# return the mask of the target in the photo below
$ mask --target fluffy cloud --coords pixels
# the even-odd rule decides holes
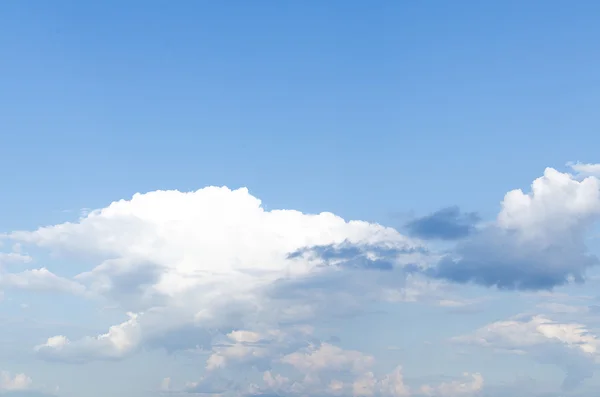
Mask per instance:
[[[59,335],[48,338],[46,342],[35,347],[35,349],[41,358],[76,363],[87,362],[90,358],[101,359],[115,359],[120,358],[137,347],[141,338],[141,327],[137,314],[129,313],[130,319],[123,323],[111,327],[107,333],[94,337],[86,337],[80,340],[72,341],[63,335]]]
[[[234,331],[227,335],[228,344],[215,345],[206,362],[206,370],[204,375],[199,381],[187,383],[181,391],[192,393],[222,393],[234,395],[268,395],[289,396],[312,395],[329,395],[333,396],[350,395],[358,397],[398,397],[421,396],[446,397],[473,396],[483,389],[483,377],[479,374],[464,374],[465,379],[442,383],[435,385],[422,385],[412,390],[406,383],[400,366],[396,367],[392,372],[379,376],[374,373],[375,357],[355,350],[347,350],[333,344],[307,338],[311,333],[311,329],[297,329],[295,333],[286,334],[280,331],[271,331],[261,334],[250,331]],[[228,379],[227,374],[232,374],[228,370],[237,365],[243,365],[245,375],[258,374],[260,379],[256,381],[248,381],[253,377]],[[162,389],[170,389],[170,378],[163,380]]]
[[[519,316],[513,319],[493,323],[482,328],[469,335],[454,338],[454,342],[472,344],[517,354],[527,354],[542,362],[552,363],[561,366],[566,372],[566,377],[563,383],[563,389],[570,389],[578,385],[586,378],[592,376],[593,365],[600,362],[600,339],[581,324],[560,322],[554,321],[543,315]]]
[[[223,367],[232,362],[241,362],[245,364],[251,364],[268,356],[269,352],[268,348],[273,346],[273,342],[266,345],[259,343],[264,340],[259,333],[251,331],[233,331],[227,334],[228,342],[221,344],[213,344],[213,351],[207,361],[206,369],[210,371],[219,368]]]
[[[542,176],[533,182],[530,193],[525,193],[519,189],[507,193],[502,203],[502,208],[495,223],[483,229],[465,241],[459,243],[452,254],[447,256],[427,272],[431,276],[461,283],[472,282],[487,286],[495,286],[505,289],[549,289],[573,280],[582,282],[586,269],[599,263],[598,258],[588,253],[584,241],[585,233],[600,214],[600,180],[590,176],[580,181],[571,175],[547,168]]]
[[[411,389],[405,381],[401,366],[399,366],[389,373],[381,376],[376,375],[373,370],[375,360],[373,356],[354,350],[346,350],[328,343],[320,343],[309,345],[289,354],[270,356],[271,368],[263,372],[258,381],[246,383],[242,380],[233,381],[222,377],[217,373],[211,372],[204,376],[200,381],[188,383],[182,391],[193,393],[221,393],[246,396],[252,395],[299,396],[313,395],[330,396],[339,396],[350,395],[356,397],[409,397],[414,396],[451,397],[476,396],[483,388],[483,377],[479,374],[464,374],[464,379],[445,382],[435,385],[422,385]],[[259,340],[258,335],[253,335],[251,340]],[[277,371],[285,371],[286,375],[283,375]]]
[[[306,214],[291,210],[267,210],[247,190],[210,187],[193,192],[159,191],[141,194],[88,213],[76,222],[11,233],[8,238],[19,243],[45,249],[73,266],[80,265],[77,277],[64,278],[44,268],[11,272],[0,262],[0,286],[72,293],[118,307],[128,316],[102,334],[79,338],[56,334],[34,348],[40,358],[76,363],[120,359],[143,348],[160,348],[172,351],[185,350],[207,355],[203,378],[178,390],[216,394],[231,389],[243,394],[312,395],[343,395],[381,397],[477,395],[484,385],[481,374],[465,374],[465,378],[434,385],[409,385],[399,367],[387,374],[375,374],[373,356],[322,342],[307,327],[333,315],[354,315],[373,302],[424,301],[455,309],[469,303],[448,292],[448,282],[472,283],[509,289],[547,289],[573,280],[583,280],[586,269],[598,263],[596,258],[588,254],[584,243],[585,233],[600,213],[600,182],[594,177],[579,178],[547,168],[543,176],[533,182],[530,194],[517,190],[507,193],[495,223],[474,227],[477,217],[451,208],[412,222],[411,235],[422,238],[461,239],[449,253],[437,253],[424,243],[377,224],[360,221],[347,221],[330,213]],[[559,356],[567,373],[565,388],[576,384],[589,375],[589,362],[596,362],[597,339],[576,323],[555,323],[543,316],[527,320],[517,319],[480,330],[465,341],[521,353],[526,352],[543,361],[552,361]],[[262,374],[252,384],[238,385],[227,378],[226,373],[243,369]],[[10,260],[28,263],[20,252],[14,252]],[[174,389],[168,380],[162,387]]]
[[[31,388],[32,379],[23,373],[13,375],[6,371],[0,371],[0,391],[10,391],[25,390]]]
[[[297,352],[284,356],[281,361],[292,366],[301,372],[308,373],[317,373],[325,371],[346,371],[354,373],[362,373],[372,366],[374,362],[374,358],[357,351],[346,351],[334,345],[323,343],[318,349],[310,348],[303,352]]]
[[[131,314],[123,323],[112,326],[105,334],[71,341],[67,335],[52,337],[36,349],[43,358],[78,362],[97,359],[115,359],[135,351],[143,346],[160,346],[171,350],[210,345],[215,335],[248,328],[248,324],[264,328],[273,327],[281,322],[302,322],[331,311],[354,309],[362,303],[356,291],[368,293],[372,299],[381,299],[379,287],[387,285],[386,291],[401,289],[406,281],[401,268],[427,255],[419,244],[390,228],[362,221],[346,221],[330,213],[306,214],[291,210],[264,211],[260,201],[244,189],[209,187],[194,192],[160,191],[135,195],[132,199],[115,202],[105,208],[88,213],[78,221],[9,234],[17,242],[45,248],[67,260],[75,258],[82,263],[97,262],[95,267],[81,270],[74,280],[54,279],[55,288],[78,290],[83,286],[87,295],[109,301]],[[40,288],[54,276],[48,270],[27,273],[27,281],[18,275],[4,275],[13,284],[24,285],[34,279]],[[362,272],[360,277],[353,276],[354,272]]]
[[[73,294],[84,294],[85,287],[74,281],[57,276],[45,268],[33,269],[29,269],[19,272],[9,272],[8,269],[12,265],[19,266],[26,265],[33,261],[32,257],[20,252],[20,247],[18,244],[13,247],[14,252],[0,252],[0,288],[9,289],[18,289],[29,290],[39,292],[59,292]]]
[[[289,327],[284,331],[283,329],[271,330],[262,333],[245,330],[236,330],[227,334],[224,341],[213,343],[211,353],[206,362],[206,371],[212,371],[226,367],[241,366],[252,367],[264,370],[270,369],[272,361],[280,359],[287,353],[296,351],[299,347],[318,342],[313,336],[311,327]]]

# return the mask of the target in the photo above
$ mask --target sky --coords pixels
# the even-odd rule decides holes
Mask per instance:
[[[0,175],[4,187],[0,196],[0,397],[145,397],[201,395],[215,397],[593,397],[600,386],[599,220],[600,216],[600,119],[596,108],[600,102],[598,1],[391,1],[217,2],[137,0],[92,2],[0,1]]]

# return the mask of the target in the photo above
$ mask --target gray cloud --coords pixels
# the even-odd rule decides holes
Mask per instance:
[[[315,256],[322,260],[327,265],[335,265],[342,268],[354,269],[377,270],[393,270],[397,259],[400,255],[415,254],[424,254],[428,251],[421,247],[409,248],[393,248],[379,245],[365,244],[354,244],[347,241],[340,244],[319,245],[300,249],[293,252],[288,255],[288,259],[310,256]]]
[[[458,244],[453,253],[444,257],[433,268],[426,270],[429,276],[459,283],[473,283],[489,287],[493,286],[508,290],[548,290],[567,283],[571,277],[578,282],[582,282],[587,268],[598,264],[598,258],[588,253],[582,239],[564,239],[548,245],[541,245],[537,240],[524,241],[514,232],[491,227]]]
[[[426,239],[455,240],[466,237],[474,231],[476,225],[480,220],[479,214],[473,213],[462,213],[457,205],[441,209],[429,215],[415,219],[407,223],[405,226],[409,234],[415,237]]]

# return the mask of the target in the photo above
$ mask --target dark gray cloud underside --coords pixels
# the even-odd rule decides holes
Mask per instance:
[[[414,253],[426,253],[424,249],[415,248],[397,249],[372,245],[359,245],[348,242],[340,244],[321,245],[303,248],[288,255],[290,259],[311,255],[319,257],[328,265],[336,264],[336,266],[351,269],[363,269],[368,270],[391,271],[394,267],[394,259],[400,255]]]
[[[437,211],[429,215],[415,219],[407,223],[405,227],[409,235],[420,238],[427,239],[454,240],[464,238],[471,234],[474,230],[475,225],[480,221],[480,217],[475,213],[462,213],[458,206],[452,206]]]
[[[476,234],[457,246],[453,253],[441,259],[436,266],[425,271],[428,276],[458,283],[473,283],[488,287],[494,287],[507,290],[548,290],[567,283],[572,279],[577,282],[583,282],[586,269],[599,263],[598,258],[587,253],[585,246],[564,241],[562,245],[541,246],[535,242],[525,243],[521,242],[516,235],[491,228],[484,232]]]

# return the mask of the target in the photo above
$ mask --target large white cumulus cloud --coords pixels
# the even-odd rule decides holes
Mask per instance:
[[[24,244],[34,244],[83,263],[96,263],[92,269],[83,269],[74,281],[84,286],[88,295],[111,301],[130,314],[129,319],[110,328],[106,334],[72,341],[67,336],[53,336],[36,349],[45,358],[78,361],[119,358],[145,345],[153,345],[176,349],[206,344],[215,330],[228,332],[236,328],[263,328],[279,322],[308,320],[324,310],[336,310],[335,306],[324,307],[316,297],[331,298],[330,303],[345,292],[343,287],[363,288],[365,292],[383,294],[385,289],[373,289],[374,285],[388,285],[387,291],[402,287],[403,277],[391,277],[382,273],[394,273],[405,264],[421,262],[424,252],[419,245],[390,228],[362,221],[346,221],[332,213],[306,214],[291,210],[264,211],[260,201],[244,189],[233,190],[223,187],[208,187],[194,192],[162,191],[134,195],[132,199],[115,202],[105,208],[91,212],[77,222],[44,227],[32,232],[13,232],[10,237]],[[345,255],[352,246],[351,254],[360,260],[352,261],[344,258],[297,254],[311,247],[330,247]],[[312,287],[312,299],[306,300],[301,291]],[[319,287],[334,279],[336,288]],[[350,276],[355,271],[371,274],[358,277]],[[345,299],[338,299],[339,303],[352,304]]]

